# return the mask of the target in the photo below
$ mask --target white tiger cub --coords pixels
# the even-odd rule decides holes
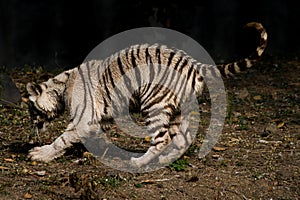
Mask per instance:
[[[165,83],[170,85],[176,83],[176,87],[184,91],[184,95],[194,91],[201,95],[203,84],[203,76],[214,76],[218,70],[224,77],[232,76],[237,73],[245,70],[251,67],[262,54],[266,46],[267,38],[267,34],[263,26],[258,23],[253,22],[246,25],[249,27],[254,27],[260,35],[260,42],[254,53],[247,58],[232,63],[219,65],[215,67],[206,67],[209,66],[198,62],[180,50],[172,49],[165,46],[156,44],[152,45],[145,44],[132,46],[115,54],[104,60],[94,60],[82,64],[78,67],[64,72],[40,84],[30,83],[27,84],[27,90],[29,94],[29,109],[32,121],[34,126],[41,130],[45,130],[47,124],[61,113],[66,107],[70,113],[70,122],[64,133],[57,138],[52,144],[33,148],[29,153],[29,157],[33,160],[48,162],[64,154],[65,150],[73,144],[79,142],[90,134],[91,122],[98,128],[107,129],[110,119],[112,119],[112,107],[111,96],[116,83],[122,77],[126,80],[124,88],[130,87],[130,83],[144,73],[139,66],[162,65],[171,68],[177,71],[185,77],[184,81],[178,82],[167,82],[174,75],[165,71],[158,71],[148,68],[147,76],[155,78],[163,74],[159,79]],[[172,140],[178,140],[178,148],[184,144],[182,133],[180,133],[179,122],[171,124],[171,120],[180,110],[180,104],[176,96],[164,87],[157,85],[146,84],[139,89],[133,101],[138,101],[141,105],[141,112],[146,113],[146,124],[151,132],[151,143],[152,145],[142,157],[130,159],[137,166],[142,166],[147,164],[161,153],[164,148],[169,145]],[[135,75],[127,76],[126,72],[135,68]],[[100,73],[99,70],[105,67],[105,71]],[[122,91],[118,92],[122,97]],[[158,112],[158,107],[162,109]]]

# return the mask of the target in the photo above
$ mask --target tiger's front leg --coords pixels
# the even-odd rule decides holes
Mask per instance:
[[[52,144],[34,148],[29,151],[29,156],[27,156],[33,160],[34,160],[46,162],[49,162],[54,159],[61,156],[65,153],[66,148],[70,147],[73,143],[77,143],[81,141],[76,131],[74,124],[70,123],[67,128],[65,132],[56,139]]]

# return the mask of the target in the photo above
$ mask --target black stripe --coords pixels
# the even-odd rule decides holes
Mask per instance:
[[[196,78],[196,70],[194,70],[193,73],[192,78],[192,82],[191,87],[192,85],[193,90],[195,90]]]
[[[114,81],[110,67],[107,67],[108,76],[112,85],[113,89],[115,86],[115,85]],[[105,85],[105,82],[104,83]]]
[[[140,50],[141,46],[139,46],[136,48],[137,52],[136,54],[138,59],[140,59]]]
[[[164,124],[163,127],[167,129],[171,128],[170,127],[170,124],[168,123],[169,124]]]
[[[108,82],[109,76],[107,72],[108,70],[107,68],[102,75],[101,77],[102,79],[101,78],[99,82],[101,83],[101,80],[103,84],[108,84]]]
[[[43,91],[40,85],[38,84],[33,84],[35,92],[38,94],[41,94]]]
[[[108,88],[106,83],[104,81],[104,87],[106,92],[109,99],[110,100],[111,100],[111,96],[110,91]]]
[[[48,86],[45,82],[41,83],[41,85],[43,85],[47,90]]]
[[[145,109],[149,109],[154,105],[160,103],[166,98],[168,99],[165,101],[170,101],[170,99],[175,95],[170,95],[170,91],[171,92],[169,88],[165,87],[161,87],[159,92],[155,93],[155,95],[160,94],[162,95],[158,96],[155,97],[154,95],[153,97],[148,99],[150,100],[146,103],[144,104],[148,104],[143,108]],[[160,91],[164,88],[165,88],[164,91]]]
[[[154,92],[155,94],[156,87],[160,87],[157,85],[155,85],[147,96],[144,96],[144,100],[142,102],[143,106],[144,105],[148,104],[146,103],[152,100],[151,99],[153,98],[152,94],[153,95]],[[147,91],[148,92],[150,88],[148,88]]]
[[[178,67],[183,58],[181,55],[180,57],[176,63],[174,67],[174,68],[176,71]]]
[[[173,52],[171,52],[169,56],[167,66],[170,66],[174,57],[175,53]]]
[[[60,96],[56,89],[53,89],[53,91],[58,98]]]
[[[223,77],[227,77],[226,73],[225,72],[225,65],[218,65],[217,67]],[[202,75],[203,75],[203,74],[202,73]]]
[[[176,101],[176,96],[174,92],[173,91],[171,95],[169,95],[169,97],[167,98],[166,102],[173,102],[175,106],[176,105],[176,102],[175,101]],[[175,84],[176,86],[178,85]],[[178,82],[178,79],[177,79]],[[177,82],[176,83],[177,83]]]
[[[189,65],[189,69],[187,75],[187,79],[190,79],[191,77],[190,78],[192,71],[193,73],[194,67],[192,64],[190,67]]]
[[[124,66],[121,60],[120,55],[118,58],[118,66],[122,76],[124,80],[124,82],[129,91],[131,91],[132,87],[131,80],[126,74],[124,70],[124,69],[123,65]]]
[[[168,111],[169,112],[165,111],[164,114],[168,116],[170,119],[174,114],[171,110],[170,112]]]
[[[181,73],[183,69],[186,65],[187,67],[188,62],[187,58],[185,58],[183,63],[181,65],[179,69],[179,70]]]
[[[169,83],[176,86],[180,75],[176,70],[175,68],[173,71],[172,69],[171,79],[169,80],[172,80],[172,83]]]
[[[160,53],[160,48],[157,47],[156,50],[156,58],[158,59],[158,63],[160,66],[161,62]]]
[[[240,70],[243,71],[247,69],[247,63],[245,59],[242,60],[237,63],[239,64],[237,64]]]
[[[151,85],[151,83],[150,83],[145,86],[143,86],[143,88],[141,92],[141,97],[145,97],[144,96],[148,91]]]
[[[232,74],[236,74],[235,67],[234,69],[234,64],[232,63],[230,63],[228,67],[228,69]]]
[[[161,92],[162,96],[156,98],[154,101],[158,101],[160,102],[166,98],[167,98],[167,101],[170,101],[171,97],[174,96],[174,92],[169,89],[170,88],[164,87],[165,88],[164,91]],[[171,95],[169,94],[172,93]]]
[[[176,107],[174,104],[170,103],[169,103],[163,107],[165,108],[163,109],[169,109],[170,108],[173,112],[178,109]]]
[[[149,53],[149,49],[148,46],[145,50],[145,56],[147,65],[148,64],[152,63],[151,56]]]
[[[166,131],[160,131],[162,132],[158,132],[160,133],[156,135],[154,139],[156,139],[160,137],[162,137],[168,132]],[[163,140],[162,142],[164,142]],[[159,141],[159,143],[160,143],[160,142]]]
[[[133,49],[131,52],[131,63],[133,68],[136,68],[137,67],[136,60]]]
[[[132,49],[126,49],[125,52],[125,56],[127,61],[129,61],[129,54],[131,50]]]
[[[163,95],[162,95],[155,97],[154,99],[154,96],[151,100],[151,102],[150,102],[143,108],[147,109],[151,108],[153,105],[158,104],[161,102],[162,102],[162,100],[167,96]]]
[[[97,77],[99,81],[101,80],[100,77],[100,69],[102,66],[101,64],[99,64],[97,70]],[[104,66],[104,62],[103,61],[103,67]]]
[[[64,145],[67,145],[66,141],[62,135],[61,140],[63,141]],[[55,145],[54,144],[54,146],[55,146]]]
[[[142,104],[148,104],[148,102],[152,100],[155,96],[155,95],[159,94],[159,93],[163,87],[162,85],[155,85],[154,87],[147,96],[144,100],[143,102],[142,100]],[[145,106],[148,107],[150,106]]]
[[[122,76],[125,74],[123,67],[123,64],[122,64],[120,56],[122,55],[119,55],[117,59],[117,61],[118,67],[120,71]]]

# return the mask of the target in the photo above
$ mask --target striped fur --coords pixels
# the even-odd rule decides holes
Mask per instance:
[[[262,24],[254,22],[249,23],[244,26],[247,28],[255,28],[258,32],[260,35],[260,40],[259,44],[254,52],[248,57],[237,61],[232,63],[217,65],[217,66],[220,71],[222,75],[222,76],[227,77],[233,76],[233,75],[246,70],[252,67],[258,60],[261,56],[265,49],[267,44],[267,33]]]
[[[146,153],[140,158],[131,158],[132,162],[137,166],[145,165],[158,156],[173,140],[178,150],[175,154],[185,151],[187,145],[191,140],[184,131],[180,130],[181,116],[177,115],[180,111],[181,101],[187,99],[189,95],[195,92],[201,95],[205,77],[215,76],[220,72],[225,78],[251,67],[262,54],[266,46],[267,34],[262,25],[258,23],[248,23],[247,27],[254,27],[260,34],[260,42],[255,52],[247,58],[228,64],[220,65],[216,67],[203,64],[193,59],[183,51],[156,44],[152,45],[146,44],[132,46],[119,52],[104,60],[94,60],[84,63],[78,67],[64,72],[46,82],[39,84],[28,83],[27,88],[30,98],[30,110],[34,125],[38,127],[43,127],[43,122],[52,120],[66,107],[70,112],[71,121],[66,131],[51,144],[31,149],[29,156],[33,159],[47,162],[63,154],[66,148],[86,137],[93,131],[100,128],[104,130],[109,128],[109,121],[113,119],[114,113],[121,113],[123,108],[127,108],[129,104],[126,99],[130,98],[131,103],[139,106],[140,111],[146,116],[146,124],[151,134],[151,141],[152,145]],[[160,162],[167,162],[168,157],[159,157]]]

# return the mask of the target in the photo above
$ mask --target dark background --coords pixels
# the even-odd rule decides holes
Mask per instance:
[[[138,27],[153,26],[167,27],[181,32],[195,39],[209,52],[216,62],[228,62],[244,55],[254,50],[256,42],[256,35],[242,28],[245,23],[252,21],[257,21],[262,23],[268,31],[269,37],[268,47],[266,53],[273,56],[298,56],[300,43],[299,34],[300,0],[253,0],[249,1],[233,0],[199,0],[193,1],[187,0],[177,1],[156,1],[134,0],[129,1],[113,0],[93,0],[77,1],[47,0],[12,0],[8,1],[0,0],[0,65],[8,68],[40,65],[50,68],[70,68],[80,64],[91,50],[105,39],[119,32]]]

